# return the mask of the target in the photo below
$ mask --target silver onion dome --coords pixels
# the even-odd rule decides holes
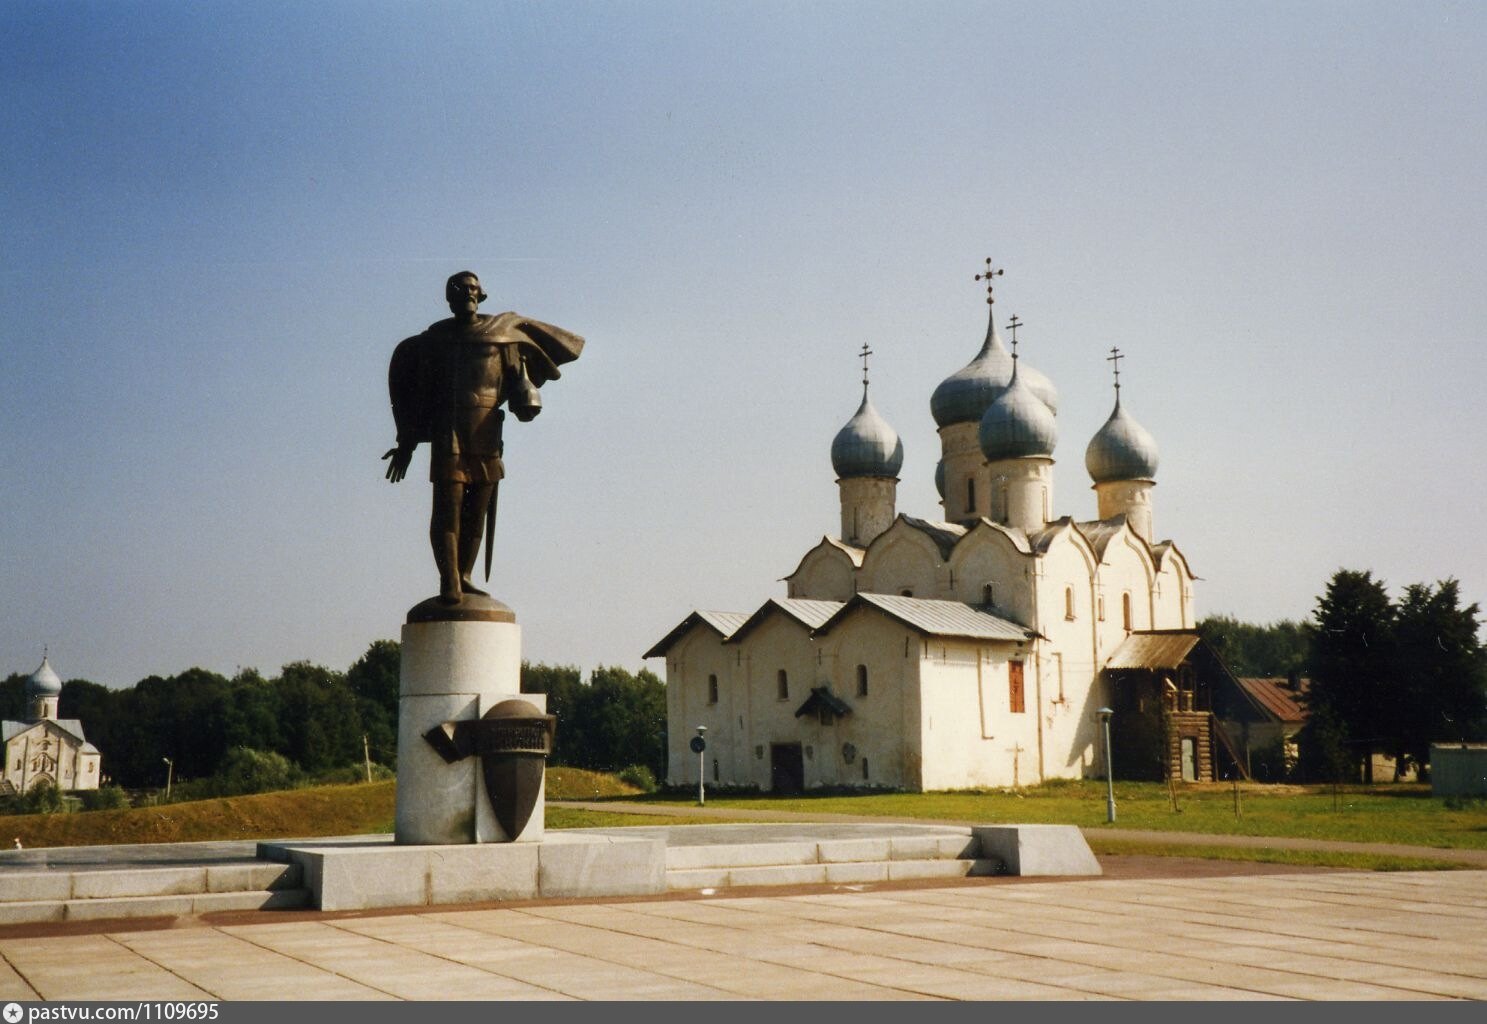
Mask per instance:
[[[993,401],[1007,388],[1013,375],[1013,358],[1002,340],[993,320],[989,322],[985,342],[976,357],[967,365],[942,381],[933,392],[931,399],[931,412],[938,426],[942,427],[957,423],[979,421]],[[1057,393],[1051,381],[1043,374],[1024,365],[1019,372],[1027,388],[1053,412],[1057,412]]]
[[[1124,410],[1117,394],[1115,407],[1110,417],[1089,443],[1085,458],[1086,469],[1095,483],[1124,480],[1154,479],[1158,465],[1158,448],[1151,434]]]
[[[982,452],[989,461],[1013,458],[1051,456],[1055,446],[1057,433],[1054,413],[1024,381],[1020,369],[1014,372],[1011,383],[988,407],[980,422],[979,439]]]
[[[858,410],[836,435],[831,446],[832,465],[839,478],[870,477],[897,477],[903,461],[903,447],[898,435],[873,407],[864,390],[864,397]]]
[[[29,699],[40,697],[50,697],[60,695],[62,688],[62,682],[60,678],[50,665],[45,655],[42,664],[27,680],[24,687],[25,698]]]

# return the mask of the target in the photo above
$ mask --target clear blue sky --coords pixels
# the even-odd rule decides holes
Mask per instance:
[[[828,445],[859,399],[857,348],[873,346],[873,401],[905,441],[900,511],[937,518],[930,391],[977,351],[986,310],[973,276],[988,254],[1005,266],[997,310],[1025,320],[1023,355],[1061,390],[1054,512],[1094,517],[1083,449],[1112,406],[1106,350],[1122,347],[1125,404],[1160,443],[1155,532],[1175,540],[1199,575],[1198,610],[1260,621],[1305,616],[1334,569],[1371,568],[1393,586],[1457,575],[1468,601],[1487,601],[1487,554],[1476,519],[1487,504],[1483,256],[1487,227],[1487,7],[1479,3],[364,3],[10,2],[0,7],[0,673],[34,669],[47,643],[60,673],[119,686],[196,665],[228,673],[304,659],[343,669],[437,586],[427,545],[426,455],[395,489],[378,458],[394,439],[384,378],[392,345],[444,315],[443,278],[468,267],[487,283],[489,312],[512,308],[585,334],[589,348],[546,392],[542,417],[509,430],[493,591],[518,610],[531,660],[641,667],[640,654],[694,607],[752,610],[838,517]]]

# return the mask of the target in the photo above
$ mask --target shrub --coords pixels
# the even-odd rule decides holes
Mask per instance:
[[[635,787],[647,793],[654,793],[658,787],[657,781],[653,771],[646,765],[630,765],[619,772],[617,777],[622,782]]]
[[[48,782],[41,782],[19,796],[16,802],[17,814],[50,814],[65,811],[66,803],[60,790],[54,785]]]
[[[115,785],[107,785],[94,790],[84,791],[81,797],[83,809],[88,811],[121,809],[131,807],[131,802],[127,793],[121,788]]]
[[[288,759],[279,753],[238,746],[229,751],[216,778],[216,788],[221,795],[240,795],[292,788],[299,772]]]

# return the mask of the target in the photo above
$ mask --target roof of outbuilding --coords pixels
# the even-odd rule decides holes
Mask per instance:
[[[1108,670],[1171,670],[1180,666],[1199,642],[1199,635],[1196,631],[1184,630],[1132,632],[1108,659],[1104,667]]]
[[[1282,677],[1236,677],[1236,681],[1266,714],[1283,723],[1298,723],[1306,721],[1308,713],[1302,702],[1310,684],[1310,680],[1304,677],[1297,680],[1294,689],[1289,679]]]
[[[744,621],[724,641],[730,643],[741,639],[776,611],[782,612],[809,630],[814,630],[830,618],[832,614],[843,606],[843,602],[805,599],[775,599],[771,598]]]
[[[963,602],[916,598],[863,592],[857,594],[814,631],[816,635],[824,634],[859,608],[872,607],[922,634],[944,637],[1019,642],[1032,638],[1034,632],[1026,627]]]
[[[644,654],[642,658],[664,657],[671,647],[696,625],[705,625],[725,639],[734,633],[748,618],[748,613],[712,611],[694,611]]]

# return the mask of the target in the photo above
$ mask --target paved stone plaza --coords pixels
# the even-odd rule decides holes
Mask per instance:
[[[256,913],[176,920],[171,928],[129,923],[0,932],[0,999],[533,999],[789,999],[822,1000],[955,999],[1487,999],[1487,871],[1441,871],[1412,873],[1303,872],[1206,877],[1110,877],[1078,881],[970,880],[953,884],[555,903],[372,914]]]

